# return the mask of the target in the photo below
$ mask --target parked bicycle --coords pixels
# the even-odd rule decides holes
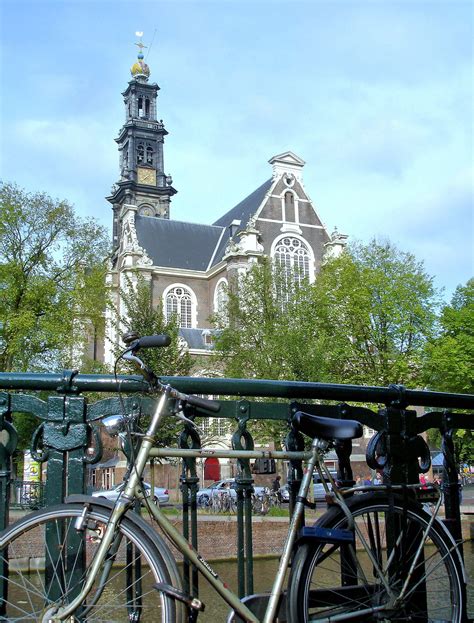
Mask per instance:
[[[254,513],[264,515],[268,514],[271,508],[275,507],[280,508],[281,504],[280,500],[276,492],[270,491],[267,487],[260,495],[253,493],[251,498],[252,502],[252,509]]]
[[[122,357],[137,364],[159,399],[146,432],[134,437],[129,416],[109,416],[103,422],[111,433],[132,434],[132,462],[117,502],[79,495],[70,496],[65,503],[26,515],[0,534],[0,582],[4,597],[0,605],[0,619],[8,621],[72,622],[133,621],[172,623],[194,621],[205,606],[198,598],[183,591],[177,565],[165,540],[131,509],[137,499],[146,506],[162,532],[187,561],[191,562],[232,609],[227,621],[305,623],[311,621],[462,621],[463,606],[463,568],[457,545],[437,517],[441,501],[439,490],[432,487],[432,494],[437,500],[433,513],[426,513],[416,499],[421,485],[362,487],[353,495],[355,488],[339,489],[324,465],[324,454],[336,439],[347,440],[362,436],[362,426],[356,421],[330,419],[299,412],[294,415],[294,426],[313,439],[305,471],[270,594],[250,596],[240,600],[220,578],[214,569],[183,537],[158,506],[150,505],[142,484],[143,473],[161,423],[170,415],[185,420],[183,405],[190,404],[209,411],[220,410],[216,402],[184,394],[161,382],[138,358],[138,349],[168,345],[166,335],[132,339]],[[315,468],[326,486],[330,507],[314,526],[300,527]],[[255,458],[256,452],[242,451],[242,455]],[[292,560],[286,592],[284,586]]]
[[[229,491],[219,491],[214,494],[209,501],[209,508],[210,512],[215,513],[220,513],[235,514],[237,509],[236,506],[236,502],[234,498]]]

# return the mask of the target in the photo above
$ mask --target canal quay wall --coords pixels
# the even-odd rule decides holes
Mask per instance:
[[[198,545],[199,553],[206,559],[211,561],[226,560],[233,560],[237,558],[237,516],[219,515],[198,515],[197,521],[198,533]],[[288,517],[271,517],[253,516],[252,520],[253,552],[254,557],[275,557],[281,554],[288,528]],[[461,507],[461,519],[463,539],[467,541],[474,541],[474,505]],[[180,517],[168,517],[178,531],[182,532],[183,523]],[[13,521],[28,514],[24,511],[11,511],[9,520]],[[308,514],[306,522],[309,526],[321,515],[322,511]],[[177,560],[182,560],[182,555],[165,539]],[[143,512],[142,516],[146,521],[151,522]]]
[[[216,560],[235,559],[237,555],[237,520],[235,516],[204,516],[200,515],[197,522],[198,530],[198,546],[199,552],[206,560]],[[252,517],[253,551],[253,556],[277,556],[281,554],[288,528],[288,517]],[[463,539],[467,541],[474,540],[474,506],[464,508],[461,515]],[[177,518],[172,522],[178,530],[182,532],[182,521]],[[179,560],[182,556],[172,547],[174,556]],[[311,524],[317,517],[307,517],[307,524]]]

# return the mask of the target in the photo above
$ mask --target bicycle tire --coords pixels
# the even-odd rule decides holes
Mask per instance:
[[[295,553],[288,585],[287,615],[290,622],[304,623],[321,620],[343,620],[342,615],[353,621],[398,621],[451,622],[461,621],[463,608],[461,586],[463,573],[458,551],[440,523],[435,520],[429,531],[422,555],[418,561],[404,601],[395,608],[390,608],[388,594],[357,537],[354,546],[310,542],[303,542]],[[415,503],[408,503],[405,515],[402,502],[396,497],[391,505],[388,496],[378,492],[355,496],[347,501],[351,514],[366,536],[370,549],[381,566],[390,589],[397,595],[408,576],[409,566],[415,552],[419,530],[427,527],[430,516]],[[339,507],[334,506],[315,523],[320,528],[348,530],[348,519]],[[387,565],[386,531],[386,518],[397,526],[397,544],[391,551],[391,562]],[[382,606],[383,610],[371,613],[366,610]],[[358,564],[367,576],[363,578]],[[426,594],[422,589],[426,583]]]
[[[87,507],[81,504],[63,504],[31,513],[10,526],[0,536],[0,585],[3,591],[3,598],[0,607],[0,619],[10,621],[45,621],[51,618],[56,605],[70,603],[83,585],[93,556],[110,516],[110,509],[89,505],[87,512],[87,528],[80,532],[75,529],[75,523]],[[132,519],[126,516],[122,520],[118,529],[121,539],[102,590],[97,592],[99,582],[97,578],[87,597],[87,603],[83,604],[75,615],[77,621],[86,620],[90,623],[117,623],[127,621],[181,623],[185,620],[182,604],[152,588],[155,583],[176,584],[175,574],[154,542]]]

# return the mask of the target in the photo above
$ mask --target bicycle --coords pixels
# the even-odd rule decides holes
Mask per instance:
[[[265,515],[268,514],[269,510],[274,507],[280,507],[281,505],[278,498],[276,493],[264,490],[260,496],[254,493],[252,494],[251,499],[252,511],[257,514]]]
[[[233,497],[229,491],[220,491],[214,493],[211,498],[209,502],[209,510],[213,513],[221,513],[236,514],[236,505],[235,501]]]
[[[225,584],[207,561],[187,542],[157,505],[150,504],[142,483],[142,475],[160,424],[169,413],[186,420],[181,407],[187,403],[216,413],[219,403],[183,393],[161,383],[136,355],[140,348],[166,346],[170,340],[164,336],[148,336],[131,340],[122,356],[136,364],[159,397],[156,409],[132,461],[123,489],[115,502],[79,495],[70,496],[63,504],[36,511],[17,521],[0,534],[0,584],[3,596],[0,606],[0,620],[53,622],[134,621],[173,623],[193,622],[205,607],[199,599],[183,591],[177,564],[164,539],[132,509],[137,499],[145,505],[166,537],[188,561],[194,565],[232,609],[227,622],[245,621],[255,623],[326,621],[461,621],[463,568],[458,548],[436,516],[441,502],[440,495],[432,515],[425,512],[415,498],[420,485],[366,487],[339,489],[324,465],[323,454],[335,439],[351,439],[362,435],[362,424],[351,420],[335,420],[299,412],[294,415],[295,426],[313,439],[310,453],[273,452],[275,458],[305,457],[307,464],[270,594],[250,596],[240,600]],[[308,499],[314,468],[332,484],[326,487],[329,510],[312,526],[299,527],[305,506],[311,505]],[[130,424],[128,416],[112,416],[103,421],[111,433],[123,432]],[[258,451],[241,451],[243,458],[257,458]],[[282,591],[291,559],[287,591]]]

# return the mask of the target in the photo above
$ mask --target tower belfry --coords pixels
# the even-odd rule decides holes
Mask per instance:
[[[169,219],[171,197],[177,192],[172,186],[172,178],[165,173],[163,151],[164,137],[168,134],[162,120],[157,120],[157,98],[159,87],[156,83],[149,83],[150,70],[144,59],[143,49],[147,47],[140,41],[135,44],[139,49],[137,61],[131,67],[132,78],[123,94],[125,110],[125,121],[116,140],[119,152],[119,179],[112,189],[112,194],[106,198],[113,205],[113,247],[118,248],[120,233],[120,215],[125,204],[136,206],[138,213],[145,216]]]

